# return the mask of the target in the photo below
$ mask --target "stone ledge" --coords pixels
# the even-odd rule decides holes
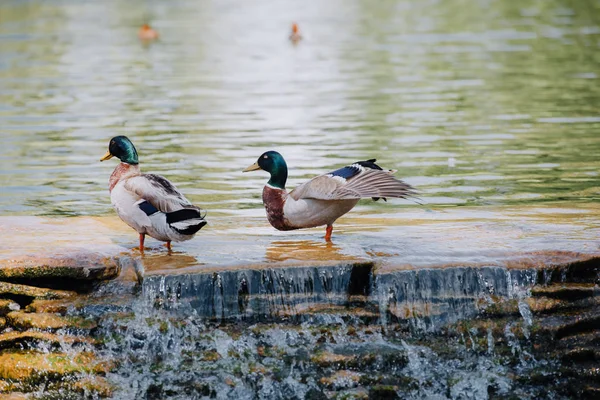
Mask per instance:
[[[99,362],[92,353],[84,352],[73,355],[62,353],[51,353],[14,352],[0,354],[0,379],[17,381],[30,380],[35,380],[38,376],[53,375],[63,376],[74,373],[106,373],[114,367],[111,363]]]
[[[59,315],[51,313],[27,313],[19,311],[15,311],[8,314],[6,317],[8,324],[17,329],[23,330],[28,329],[53,330],[64,328],[92,329],[97,326],[95,322],[81,318],[71,317],[63,317]]]
[[[0,280],[20,279],[24,280],[58,278],[62,279],[66,278],[70,279],[90,281],[111,279],[117,276],[121,268],[115,258],[100,254],[78,253],[69,256],[55,257],[21,256],[15,259],[4,260],[0,259]]]
[[[9,332],[0,334],[0,349],[7,348],[11,348],[23,343],[34,343],[43,342],[55,344],[93,343],[92,339],[88,337],[68,335],[57,335],[49,332],[31,331],[20,332],[16,331]]]
[[[63,299],[72,297],[77,294],[74,292],[48,289],[25,285],[5,282],[0,281],[0,295],[10,295],[30,297],[36,299],[43,299],[47,300],[56,299]]]

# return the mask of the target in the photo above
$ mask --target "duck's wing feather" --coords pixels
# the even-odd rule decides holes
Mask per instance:
[[[178,190],[172,183],[162,176],[153,174],[144,174],[128,179],[125,183],[125,188],[148,202],[158,210],[167,213],[179,210],[185,208],[195,208]]]
[[[384,170],[375,163],[375,159],[360,161],[353,164],[314,178],[291,191],[289,195],[295,200],[304,199],[335,200],[355,199],[371,197],[375,199],[388,197],[405,198],[416,194],[415,188],[393,176],[394,171]]]

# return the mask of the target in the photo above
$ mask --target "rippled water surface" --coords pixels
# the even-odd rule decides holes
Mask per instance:
[[[106,183],[116,162],[99,162],[112,135],[125,134],[136,143],[144,171],[159,173],[173,180],[192,201],[207,209],[214,228],[236,229],[241,224],[267,226],[259,199],[266,175],[240,173],[265,150],[276,149],[286,157],[290,168],[289,188],[310,177],[360,159],[375,158],[422,191],[423,202],[434,211],[447,206],[536,206],[546,202],[557,208],[584,207],[599,200],[600,135],[600,4],[596,1],[378,1],[245,2],[181,1],[80,2],[76,1],[7,1],[0,3],[0,133],[3,149],[0,159],[0,215],[95,215],[112,213]],[[422,213],[424,209],[402,200],[384,204],[363,201],[355,213],[393,218],[410,208]],[[162,35],[155,43],[140,43],[137,28],[148,20]],[[304,40],[294,45],[287,38],[291,22],[298,21]]]

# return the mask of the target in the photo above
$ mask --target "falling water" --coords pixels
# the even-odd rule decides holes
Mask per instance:
[[[103,338],[102,357],[118,361],[118,367],[107,377],[118,389],[115,398],[161,398],[178,399],[203,398],[282,399],[324,398],[334,396],[395,396],[417,398],[486,398],[510,392],[533,398],[540,389],[514,380],[514,374],[532,371],[541,365],[528,352],[529,340],[518,331],[531,325],[531,314],[518,304],[524,319],[511,320],[495,334],[492,325],[478,327],[485,305],[502,298],[509,300],[536,282],[536,270],[508,270],[500,267],[409,270],[380,275],[374,274],[369,263],[336,267],[292,268],[230,271],[191,275],[153,276],[145,279],[129,302],[99,313],[102,317],[97,335]]]

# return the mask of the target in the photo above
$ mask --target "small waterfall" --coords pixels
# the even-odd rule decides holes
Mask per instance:
[[[194,311],[197,315],[216,321],[233,321],[237,320],[256,321],[266,321],[281,318],[295,318],[311,307],[321,304],[338,305],[348,305],[353,294],[369,292],[368,286],[372,265],[367,264],[332,267],[271,269],[216,272],[212,274],[160,276],[146,278],[143,283],[143,295],[146,301],[167,309],[184,312]]]
[[[530,287],[537,282],[538,272],[534,270],[512,270],[496,267],[406,270],[376,275],[371,264],[349,264],[336,267],[284,268],[227,271],[192,275],[149,276],[145,278],[136,297],[119,309],[111,308],[103,317],[97,334],[104,339],[101,353],[107,360],[118,358],[121,364],[108,377],[119,389],[117,398],[180,399],[210,398],[271,399],[327,398],[334,393],[346,396],[433,398],[487,398],[489,393],[499,396],[515,391],[525,397],[537,393],[535,388],[515,386],[513,364],[520,374],[535,370],[539,363],[528,353],[527,330],[532,321],[532,314],[526,302]],[[498,325],[488,323],[482,316],[505,313],[497,305],[515,301],[519,305],[508,313],[523,319]]]

